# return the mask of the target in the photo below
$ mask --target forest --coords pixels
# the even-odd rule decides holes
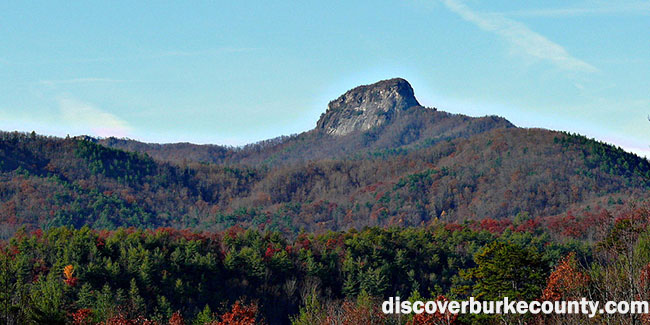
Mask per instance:
[[[509,222],[488,219],[478,222],[453,223],[438,221],[423,227],[370,227],[318,234],[301,233],[291,240],[277,232],[246,229],[236,226],[220,232],[202,232],[169,228],[148,229],[120,228],[113,230],[93,230],[86,226],[76,229],[64,226],[28,232],[23,228],[2,245],[0,252],[0,315],[6,324],[64,324],[480,324],[524,323],[533,324],[566,324],[587,322],[586,315],[453,315],[449,314],[383,315],[379,303],[389,296],[400,296],[404,299],[459,300],[472,296],[482,300],[495,300],[505,296],[523,300],[565,300],[586,297],[593,300],[647,300],[650,296],[650,207],[646,204],[628,204],[613,214],[603,209],[546,223],[522,213]],[[617,314],[590,318],[589,323],[640,324],[647,321],[644,315],[624,315]]]
[[[645,199],[650,175],[650,162],[615,147],[576,135],[539,129],[504,128],[492,130],[471,138],[459,138],[412,149],[369,151],[334,159],[311,160],[279,165],[220,164],[190,161],[171,162],[154,159],[146,153],[119,150],[101,145],[92,138],[80,137],[62,139],[22,133],[0,133],[0,237],[8,238],[24,225],[28,231],[64,226],[111,230],[120,227],[152,228],[163,227],[215,231],[223,231],[233,226],[279,232],[291,239],[302,231],[318,233],[376,226],[421,226],[436,220],[459,222],[488,219],[511,220],[523,212],[545,220],[602,208],[617,210],[629,201]]]

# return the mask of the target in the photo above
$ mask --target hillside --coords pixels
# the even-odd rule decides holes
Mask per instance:
[[[80,137],[63,139],[16,133],[2,133],[0,140],[0,226],[2,238],[9,236],[23,225],[30,229],[66,225],[111,229],[122,226],[149,227],[173,226],[221,231],[235,225],[280,231],[291,236],[303,229],[309,231],[338,230],[378,225],[420,225],[438,219],[457,222],[485,219],[508,219],[528,215],[541,220],[604,208],[614,208],[625,202],[647,198],[650,162],[615,147],[579,136],[549,130],[516,128],[502,118],[491,117],[475,118],[447,113],[419,106],[409,85],[399,78],[351,90],[331,103],[313,131],[242,148],[181,144],[155,145],[126,140]]]

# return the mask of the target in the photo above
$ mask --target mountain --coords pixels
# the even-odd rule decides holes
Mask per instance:
[[[354,88],[328,104],[328,109],[321,116],[314,129],[297,135],[281,137],[246,146],[242,148],[230,148],[211,145],[194,145],[185,143],[169,144],[148,144],[126,139],[111,138],[100,140],[102,144],[120,149],[146,153],[159,160],[178,162],[185,160],[223,164],[270,165],[280,165],[312,160],[339,158],[372,151],[401,150],[431,146],[441,141],[459,138],[466,138],[493,129],[514,127],[511,123],[501,117],[489,116],[478,118],[438,111],[434,108],[420,106],[409,83],[405,79],[396,78]]]
[[[0,236],[7,237],[23,226],[32,229],[63,225],[109,229],[121,226],[150,227],[166,226],[215,230],[236,226],[279,231],[293,236],[302,230],[320,231],[377,225],[414,226],[442,220],[453,221],[511,219],[529,216],[540,221],[602,209],[617,210],[624,202],[647,199],[650,162],[618,148],[577,135],[541,129],[521,129],[498,117],[474,118],[420,106],[409,84],[404,79],[392,79],[353,89],[331,102],[314,129],[297,135],[279,138],[240,148],[186,144],[148,144],[126,139],[78,137],[62,139],[14,132],[0,134]]]
[[[356,131],[367,131],[385,124],[396,118],[409,108],[420,106],[414,95],[411,85],[405,80],[400,78],[379,81],[372,85],[360,86],[348,91],[337,99],[329,103],[327,111],[323,114],[317,123],[317,129],[323,130],[327,134],[339,136],[347,135]]]

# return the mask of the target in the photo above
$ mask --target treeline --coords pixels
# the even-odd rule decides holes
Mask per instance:
[[[6,324],[49,323],[164,324],[257,324],[261,323],[328,324],[438,324],[438,320],[459,323],[494,323],[521,321],[559,324],[574,316],[535,318],[531,315],[473,316],[433,315],[390,317],[379,312],[381,299],[397,295],[405,299],[465,299],[470,296],[483,300],[494,300],[505,297],[527,300],[543,299],[554,300],[588,297],[593,300],[641,300],[650,298],[650,233],[648,226],[650,210],[644,205],[625,209],[619,218],[610,217],[595,236],[581,240],[524,227],[526,220],[501,228],[487,224],[466,224],[440,223],[418,228],[370,228],[322,234],[301,234],[291,241],[277,232],[263,232],[235,227],[223,232],[203,233],[165,228],[154,230],[119,229],[114,231],[99,231],[84,227],[78,230],[63,227],[31,232],[21,231],[2,245],[0,257],[0,316]],[[640,315],[599,315],[595,322],[640,322]]]
[[[489,218],[512,220],[523,212],[542,220],[572,213],[578,215],[604,208],[615,212],[626,200],[646,199],[650,168],[649,161],[614,147],[573,135],[543,130],[510,129],[491,130],[476,138],[447,140],[428,146],[363,153],[339,159],[328,159],[273,166],[220,165],[192,162],[176,164],[154,160],[145,153],[129,152],[106,147],[88,138],[46,138],[34,134],[0,133],[0,236],[7,239],[23,224],[30,230],[61,226],[81,227],[85,225],[98,229],[172,227],[219,231],[235,226],[280,232],[293,237],[301,231],[314,232],[389,225],[412,226],[426,224],[436,219],[457,222]]]

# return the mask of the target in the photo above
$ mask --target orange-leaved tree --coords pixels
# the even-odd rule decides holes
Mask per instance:
[[[74,274],[74,266],[72,265],[67,265],[66,267],[65,265],[63,272],[64,278],[64,282],[69,286],[73,287],[75,286],[77,282],[77,278],[73,276]]]
[[[541,299],[554,301],[563,300],[574,300],[586,296],[587,287],[591,277],[580,270],[575,255],[575,253],[571,252],[559,262],[555,269],[549,276],[546,287],[543,291]]]
[[[259,315],[258,310],[258,306],[254,303],[247,305],[243,305],[240,301],[236,301],[233,305],[231,311],[226,313],[221,316],[221,320],[217,325],[252,325],[259,324],[263,323]]]

